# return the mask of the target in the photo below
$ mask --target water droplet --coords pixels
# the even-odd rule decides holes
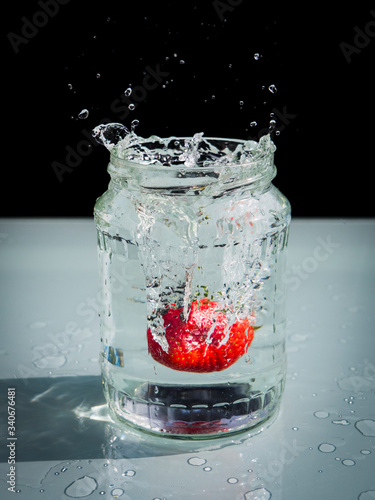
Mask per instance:
[[[38,490],[42,493],[46,491],[43,489]]]
[[[207,472],[212,470],[212,467],[204,467],[203,470]]]
[[[350,422],[348,420],[344,419],[339,419],[341,420],[332,420],[333,425],[334,424],[341,425],[350,425]]]
[[[254,53],[254,58],[255,60],[259,60],[260,56],[260,54],[258,53]]]
[[[269,85],[268,89],[271,93],[275,94],[277,91],[277,89],[275,85],[274,84],[270,84],[272,85]]]
[[[250,121],[250,127],[254,127],[257,126],[257,122],[256,121],[252,121],[251,123]]]
[[[227,482],[231,484],[235,484],[238,483],[238,479],[234,477],[231,477],[227,479]]]
[[[196,466],[200,466],[204,465],[207,461],[204,459],[197,457],[194,457],[190,458],[186,461],[191,465]]]
[[[364,419],[356,422],[355,425],[356,429],[362,434],[367,437],[375,437],[375,420],[369,419]]]
[[[97,481],[92,477],[88,476],[84,476],[79,478],[71,483],[64,491],[65,495],[72,498],[80,498],[88,496],[92,493],[97,489],[98,485]]]
[[[327,418],[331,415],[328,412],[324,411],[317,411],[313,413],[316,418],[323,419]]]
[[[366,449],[359,451],[362,453],[360,454],[367,455],[371,454],[371,452],[372,451]]]
[[[138,119],[134,119],[131,123],[131,129],[133,132],[135,128],[139,125],[139,121]]]
[[[265,488],[258,488],[245,493],[245,500],[267,500],[271,499],[271,492]]]
[[[101,74],[99,73],[97,73],[96,76],[97,79],[101,78]]]
[[[322,470],[318,470],[318,473],[322,473],[324,471]]]
[[[120,488],[117,488],[111,491],[111,496],[115,497],[113,498],[118,498],[122,496],[124,494],[124,490]]]
[[[358,495],[358,500],[374,500],[375,498],[375,490],[368,490],[361,492],[359,496]]]
[[[243,106],[244,105],[244,101],[240,100],[239,103],[240,106]]]
[[[89,111],[86,109],[82,109],[80,113],[78,114],[78,118],[81,119],[86,119],[89,115]]]
[[[133,110],[135,109],[135,104],[132,103],[128,105],[128,109],[132,111]]]
[[[185,61],[184,60],[180,60],[180,64],[183,64],[181,65],[185,64]]]
[[[64,472],[69,469],[67,467],[63,467],[61,470],[61,472]]]
[[[132,92],[132,88],[128,87],[124,92],[125,96],[130,96]]]
[[[122,474],[123,476],[132,477],[136,475],[136,472],[133,470],[128,470],[126,471]]]
[[[346,466],[353,466],[355,465],[355,461],[351,459],[344,459],[343,461],[342,459],[342,464]]]
[[[297,427],[293,427],[292,429],[293,431],[297,431],[300,429]]]
[[[276,126],[276,120],[272,119],[269,122],[269,130],[273,130]]]
[[[105,490],[104,492],[103,490],[99,492],[99,496],[100,495],[104,496],[105,494]]]
[[[323,443],[318,446],[318,450],[322,452],[323,453],[330,453],[336,450],[336,448],[334,445],[327,443]]]

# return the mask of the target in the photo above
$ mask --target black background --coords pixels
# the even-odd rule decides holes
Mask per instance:
[[[202,131],[208,136],[243,138],[260,136],[268,126],[271,112],[276,112],[276,129],[281,133],[273,138],[277,146],[275,161],[279,171],[275,183],[290,200],[294,217],[367,217],[375,215],[372,184],[375,107],[374,98],[375,12],[359,3],[335,11],[299,3],[297,8],[286,7],[285,3],[258,3],[241,0],[135,2],[72,0],[60,5],[54,0],[22,1],[8,5],[3,41],[5,46],[3,101],[3,148],[1,216],[91,216],[95,199],[106,190],[109,178],[106,171],[109,155],[103,146],[89,144],[88,136],[93,128],[103,120],[121,122],[129,127],[134,118],[140,121],[136,131],[139,135],[190,135]],[[159,83],[151,90],[141,91],[150,68],[160,74]],[[120,98],[128,86],[133,86],[134,111],[129,111]],[[342,51],[342,41],[356,47],[348,61]],[[58,175],[52,166],[58,164],[69,167]],[[366,30],[371,35],[360,39],[355,29]],[[79,119],[78,115],[85,108],[90,111],[87,119]],[[278,91],[274,95],[267,88],[273,83]],[[44,3],[49,13],[40,14]],[[259,124],[250,128],[251,120]],[[255,61],[254,53],[262,55]]]

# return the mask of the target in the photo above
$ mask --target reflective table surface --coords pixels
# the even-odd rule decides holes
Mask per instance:
[[[152,436],[115,423],[108,413],[102,392],[99,366],[98,283],[95,228],[92,219],[0,219],[0,499],[12,498],[39,499],[100,498],[128,500],[185,499],[241,500],[310,499],[371,500],[375,496],[375,220],[295,219],[291,226],[286,280],[288,285],[288,319],[287,330],[288,376],[280,413],[274,423],[260,434],[250,437],[246,433],[202,441],[178,440]]]

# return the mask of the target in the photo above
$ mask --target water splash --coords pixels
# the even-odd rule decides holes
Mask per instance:
[[[100,124],[91,133],[98,143],[103,145],[118,158],[144,165],[180,166],[188,168],[205,167],[210,167],[256,163],[277,150],[269,134],[262,136],[258,142],[251,140],[240,141],[220,139],[206,139],[203,132],[196,133],[190,138],[182,138],[172,137],[164,138],[154,135],[144,138],[135,134],[134,129],[139,124],[139,120],[132,120],[131,131],[121,123]]]

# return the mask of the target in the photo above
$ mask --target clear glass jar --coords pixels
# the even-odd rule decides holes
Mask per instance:
[[[198,438],[211,437],[251,428],[256,432],[263,429],[277,412],[284,385],[286,369],[285,338],[285,256],[290,218],[290,203],[271,182],[277,173],[273,161],[275,147],[267,135],[258,142],[215,138],[202,139],[201,133],[198,138],[150,138],[149,143],[128,147],[125,154],[113,148],[108,169],[111,177],[108,189],[96,202],[94,213],[97,226],[102,298],[101,323],[101,362],[104,392],[111,410],[119,420],[146,430],[168,436]]]

